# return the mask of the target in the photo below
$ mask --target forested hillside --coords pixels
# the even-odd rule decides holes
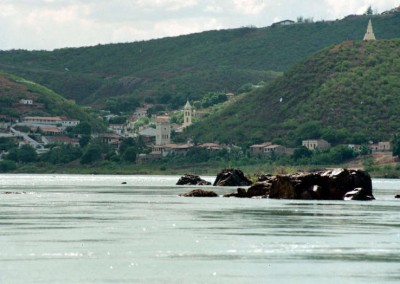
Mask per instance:
[[[114,44],[80,48],[68,48],[51,51],[33,51],[13,50],[0,52],[0,68],[9,72],[39,83],[54,90],[66,98],[75,100],[79,103],[101,107],[118,104],[116,108],[122,111],[130,110],[142,102],[159,102],[175,108],[182,106],[187,98],[194,100],[198,99],[208,92],[223,91],[236,92],[244,84],[270,80],[277,77],[276,73],[270,71],[281,72],[321,49],[348,40],[361,40],[367,28],[368,16],[350,16],[342,20],[312,23],[301,23],[288,26],[274,26],[263,28],[246,27],[230,30],[212,31],[189,35],[141,42]],[[376,36],[381,39],[400,37],[400,12],[389,15],[372,17]]]
[[[282,77],[270,84],[243,97],[236,103],[190,128],[186,134],[200,142],[212,141],[242,143],[257,143],[270,140],[289,146],[300,145],[302,139],[324,138],[332,143],[365,143],[370,140],[379,141],[391,138],[400,128],[400,39],[367,42],[359,41],[348,41],[323,50],[292,68]]]

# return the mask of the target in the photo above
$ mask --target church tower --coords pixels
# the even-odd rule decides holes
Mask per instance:
[[[193,113],[192,108],[189,102],[189,100],[188,99],[184,107],[184,117],[183,128],[185,128],[191,125],[192,123],[192,119]]]
[[[168,116],[159,116],[155,118],[156,124],[156,146],[163,146],[171,143],[171,127]]]
[[[373,30],[372,23],[371,19],[370,19],[368,24],[367,31],[365,35],[363,40],[366,41],[372,41],[376,40]]]

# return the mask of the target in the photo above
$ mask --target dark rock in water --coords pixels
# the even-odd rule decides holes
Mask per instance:
[[[178,195],[184,197],[218,197],[218,194],[214,193],[216,192],[210,191],[199,189],[195,189],[188,193]]]
[[[239,188],[237,189],[237,193],[233,193],[224,195],[224,197],[233,197],[244,198],[263,197],[267,197],[271,186],[271,184],[266,182],[258,182],[252,186],[247,190],[243,188]]]
[[[178,181],[176,185],[200,185],[198,186],[205,185],[211,185],[211,183],[207,181],[200,178],[199,176],[190,174],[185,174],[185,175],[181,177]]]
[[[251,186],[247,191],[247,197],[251,198],[252,197],[268,196],[272,185],[273,184],[268,181],[263,181],[265,182],[258,182]]]
[[[123,185],[127,184],[127,182],[123,182],[120,184],[125,184]]]
[[[352,191],[347,192],[344,197],[344,200],[351,200],[366,201],[370,201],[375,199],[373,196],[369,195],[368,194],[366,190],[362,188],[357,188]]]
[[[336,169],[327,171],[312,173],[302,173],[294,175],[279,175],[272,179],[271,180],[271,187],[269,191],[269,198],[286,199],[310,199],[333,200],[344,200],[346,193],[353,191],[358,188],[362,188],[362,191],[353,200],[362,196],[373,199],[372,188],[372,182],[370,177],[366,172],[359,170]]]
[[[395,198],[400,199],[400,194],[396,195],[395,194]]]
[[[224,169],[217,175],[216,180],[215,180],[213,185],[216,186],[249,186],[253,183],[246,177],[245,177],[242,171],[238,169]]]
[[[223,197],[231,197],[244,198],[248,198],[246,189],[242,188],[238,188],[236,193],[225,194]]]

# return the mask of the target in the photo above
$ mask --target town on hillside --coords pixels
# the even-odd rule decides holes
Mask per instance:
[[[69,145],[82,148],[88,145],[88,141],[95,141],[99,144],[106,145],[111,149],[111,154],[122,155],[126,148],[133,145],[133,142],[126,143],[127,139],[137,139],[141,146],[135,148],[130,157],[130,161],[141,164],[172,156],[184,156],[193,149],[202,149],[211,153],[222,151],[229,152],[233,150],[247,153],[249,157],[272,158],[287,156],[306,157],[310,154],[299,153],[299,148],[289,148],[279,144],[271,142],[250,145],[247,149],[243,149],[236,145],[230,144],[221,144],[216,141],[210,141],[200,144],[190,140],[179,143],[174,143],[173,136],[184,131],[204,115],[202,111],[196,110],[188,99],[179,111],[171,112],[160,111],[154,114],[151,110],[155,106],[151,104],[144,104],[136,109],[127,116],[113,114],[109,111],[101,111],[102,117],[108,128],[106,132],[98,133],[92,133],[88,126],[76,119],[59,116],[22,116],[18,118],[0,114],[0,139],[10,139],[21,147],[28,145],[39,155],[44,155],[53,149],[55,145]],[[371,141],[367,144],[333,145],[348,149],[355,153],[368,154],[379,154],[385,156],[392,156],[393,146],[391,141]],[[302,140],[301,145],[296,145],[310,152],[325,151],[332,147],[329,141],[317,137],[313,139]],[[364,41],[372,41],[376,40],[371,19],[369,20],[366,32],[364,36]],[[31,98],[21,98],[18,103],[20,107],[33,107],[37,103]],[[228,91],[219,102],[235,102],[235,95]],[[0,158],[10,158],[9,148],[3,146]],[[290,24],[285,22],[280,24]]]
[[[127,118],[105,112],[103,118],[108,124],[108,131],[103,133],[91,133],[91,139],[95,139],[99,143],[104,144],[112,148],[116,153],[120,152],[121,146],[127,138],[139,138],[144,144],[143,152],[135,153],[135,158],[131,160],[140,164],[171,156],[186,155],[191,149],[203,149],[215,153],[222,150],[229,151],[236,149],[247,152],[251,157],[266,158],[285,156],[292,156],[297,149],[269,142],[251,145],[247,150],[234,145],[219,144],[212,140],[207,143],[196,144],[189,140],[184,143],[172,143],[173,133],[179,133],[193,124],[193,122],[201,112],[196,112],[188,100],[179,112],[182,120],[173,122],[173,113],[168,113],[149,115],[149,110],[154,105],[146,104],[138,108]],[[0,139],[11,139],[20,146],[29,144],[39,155],[44,154],[52,149],[51,145],[63,144],[78,147],[82,146],[83,134],[71,135],[71,130],[81,125],[79,120],[60,116],[24,116],[19,119],[0,115]],[[370,142],[367,146],[352,144],[344,146],[358,153],[377,154],[391,156],[393,148],[391,141],[380,141],[376,143]],[[325,151],[332,147],[330,143],[322,139],[303,140],[301,146],[310,151]],[[30,99],[21,99],[19,103],[23,105],[35,105],[34,101]],[[233,101],[234,93],[226,93],[227,101]],[[3,149],[0,158],[6,157],[9,153]],[[371,22],[368,27],[368,33],[373,36]],[[370,35],[368,40],[372,40]]]

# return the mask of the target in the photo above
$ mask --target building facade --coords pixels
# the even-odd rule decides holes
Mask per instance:
[[[184,107],[184,117],[183,128],[185,128],[191,125],[192,123],[192,119],[193,113],[192,108],[189,102],[189,100],[188,99]]]
[[[171,143],[171,125],[169,120],[169,116],[159,116],[155,118],[156,124],[156,146],[163,146]]]
[[[320,139],[313,139],[311,140],[306,140],[302,141],[302,146],[303,146],[310,150],[325,150],[330,148],[332,146],[326,140]]]

